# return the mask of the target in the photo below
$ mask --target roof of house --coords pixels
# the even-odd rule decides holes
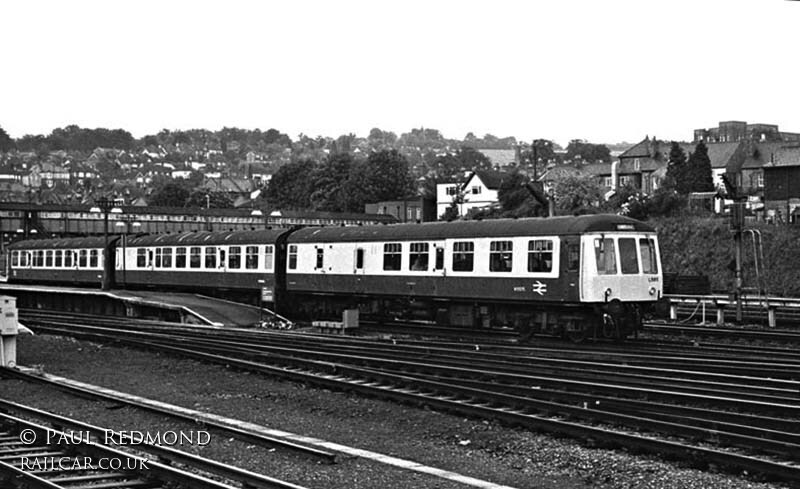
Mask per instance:
[[[491,160],[493,165],[505,166],[511,164],[516,164],[516,151],[513,149],[478,149],[478,151]]]
[[[491,170],[477,170],[472,172],[464,183],[462,188],[465,188],[476,175],[486,187],[493,190],[499,189],[502,182],[510,176],[509,173]]]
[[[759,154],[760,158],[758,160],[763,163],[759,166],[766,168],[788,166],[796,166],[800,165],[800,143],[771,143],[769,146],[765,144],[758,144]],[[746,163],[751,163],[749,158]],[[751,153],[750,158],[754,157]]]
[[[562,178],[570,176],[578,176],[584,174],[582,170],[573,166],[567,165],[558,165],[546,171],[538,180],[541,181],[548,181]]]

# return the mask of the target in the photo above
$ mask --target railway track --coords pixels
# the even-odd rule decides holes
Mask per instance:
[[[133,439],[128,435],[35,409],[31,407],[0,400],[0,483],[5,487],[56,489],[101,489],[106,488],[173,489],[177,487],[190,489],[237,489],[242,486],[257,488],[298,489],[303,487],[237,468],[166,446]],[[229,482],[210,479],[211,475]],[[130,447],[135,447],[135,453],[131,452]]]
[[[321,338],[307,335],[140,324],[105,328],[49,319],[38,327],[44,332],[70,335],[97,341],[113,341],[152,350],[158,350],[324,386],[433,407],[559,433],[696,461],[699,453],[706,462],[758,472],[783,479],[800,480],[800,434],[796,421],[800,418],[799,359],[787,353],[779,360],[758,356],[745,360],[718,352],[695,352],[685,355],[581,350],[573,350],[567,355],[555,348],[511,347],[493,346],[475,351],[462,344],[446,346],[333,337]]]

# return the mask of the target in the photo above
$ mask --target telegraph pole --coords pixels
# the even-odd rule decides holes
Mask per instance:
[[[740,324],[742,321],[742,291],[743,287],[742,266],[743,249],[742,248],[742,239],[744,223],[745,206],[747,198],[746,196],[741,196],[736,188],[727,176],[727,174],[723,174],[722,179],[728,195],[733,201],[731,208],[731,219],[730,224],[734,242],[734,255],[735,265],[734,270],[735,274],[734,291],[736,302],[736,322]]]

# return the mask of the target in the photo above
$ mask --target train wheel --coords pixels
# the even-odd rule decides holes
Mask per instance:
[[[565,336],[571,341],[576,344],[581,343],[587,339],[588,335],[588,329],[584,327],[580,327],[573,319],[567,322],[565,330]]]

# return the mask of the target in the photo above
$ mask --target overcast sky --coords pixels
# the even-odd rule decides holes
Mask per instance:
[[[783,130],[800,132],[800,2],[781,0],[638,0],[458,1],[414,0],[148,1],[11,0],[0,3],[0,125],[13,137],[46,133],[69,124],[126,129],[137,137],[167,129],[276,128],[294,138],[299,134],[333,136],[349,133],[365,136],[373,126],[399,134],[420,127],[439,129],[446,137],[462,139],[467,132],[522,139],[549,138],[563,145],[575,138],[599,142],[637,141],[647,135],[668,139],[692,139],[692,130],[730,120],[778,124]]]

